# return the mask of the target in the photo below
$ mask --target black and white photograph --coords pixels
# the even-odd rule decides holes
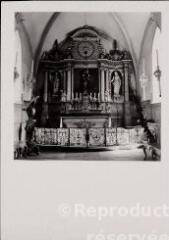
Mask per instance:
[[[3,1],[1,11],[1,176],[1,207],[0,240],[169,240],[169,84],[169,3],[165,1]]]
[[[26,159],[30,158],[36,160],[52,159],[97,160],[136,160],[140,161],[149,160],[153,161],[160,160],[161,152],[161,84],[163,76],[161,62],[161,36],[162,32],[161,23],[161,12],[84,12],[15,12],[15,49],[14,78],[14,159]]]

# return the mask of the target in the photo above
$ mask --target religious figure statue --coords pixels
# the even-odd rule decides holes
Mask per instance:
[[[89,70],[87,69],[83,72],[82,76],[83,86],[83,93],[86,94],[87,94],[88,88],[88,84],[90,77]]]
[[[61,91],[61,102],[66,102],[66,98],[67,98],[65,91],[64,93],[62,89]]]
[[[115,71],[112,73],[111,80],[112,91],[113,89],[112,94],[118,96],[116,95],[120,95],[121,81],[121,75],[118,71]]]
[[[105,97],[105,102],[108,102],[109,100],[109,91],[105,91],[104,95]]]
[[[39,151],[38,149],[32,141],[33,139],[33,135],[35,127],[36,121],[34,118],[35,116],[36,111],[35,106],[37,102],[37,101],[39,98],[39,96],[35,97],[34,97],[31,101],[26,110],[28,116],[28,120],[27,120],[25,129],[26,133],[26,144],[28,149],[28,153],[35,152],[37,155]]]
[[[53,85],[53,94],[56,95],[58,94],[59,88],[59,83],[60,81],[59,74],[57,71],[56,73]]]

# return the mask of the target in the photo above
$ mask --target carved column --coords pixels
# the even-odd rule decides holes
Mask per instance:
[[[72,67],[71,72],[71,99],[75,98],[74,97],[74,70]]]
[[[98,96],[99,94],[99,97],[101,93],[101,84],[100,86],[101,80],[100,81],[101,77],[101,70],[99,68],[98,73],[98,79],[99,91]],[[100,97],[99,98],[98,100],[100,101]]]
[[[48,71],[45,71],[44,87],[43,102],[42,118],[41,119],[43,125],[45,125],[47,121],[48,117]]]
[[[45,75],[44,88],[44,99],[43,99],[45,103],[47,102],[48,98],[48,73],[49,72],[45,71]]]
[[[109,92],[109,69],[107,69],[106,72],[106,91]]]
[[[101,69],[101,80],[100,78],[101,82],[100,86],[101,90],[101,101],[104,101],[104,97],[105,87],[105,82],[104,75],[105,77],[104,73],[104,69],[102,67]]]
[[[129,68],[128,63],[125,63],[124,66],[124,73],[125,81],[124,92],[125,102],[128,102],[129,100]]]
[[[54,85],[54,89],[55,87],[54,91],[54,95],[58,95],[59,88],[60,82],[58,76],[58,72],[55,72]]]
[[[71,97],[71,68],[68,68],[67,73],[67,100],[70,101]]]
[[[110,97],[110,99],[112,95],[111,86],[111,75],[112,71],[109,71],[108,74],[108,84]]]
[[[126,127],[131,125],[131,113],[130,109],[129,94],[129,64],[130,63],[126,62],[124,64],[124,123]]]

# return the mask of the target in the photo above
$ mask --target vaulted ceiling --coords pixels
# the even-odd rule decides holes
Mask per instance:
[[[21,14],[24,26],[31,45],[32,51],[36,61],[40,56],[44,50],[49,50],[52,46],[55,39],[57,38],[59,42],[63,40],[67,33],[78,27],[85,25],[90,25],[96,27],[101,30],[105,32],[110,36],[110,40],[105,40],[105,48],[109,49],[112,47],[112,43],[111,39],[117,39],[120,48],[124,48],[130,51],[131,54],[135,63],[139,61],[140,52],[141,50],[142,42],[147,24],[150,18],[154,18],[158,25],[158,16],[149,12],[136,12],[138,13],[130,12],[121,12],[112,13],[108,12],[100,13],[93,13],[89,12],[85,13],[81,12],[77,13],[69,12],[65,13],[43,12],[22,12]]]

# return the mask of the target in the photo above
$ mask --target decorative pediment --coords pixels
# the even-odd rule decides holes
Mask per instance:
[[[42,56],[42,60],[45,60],[58,61],[66,59],[83,60],[92,60],[105,59],[113,61],[117,61],[128,60],[130,59],[130,56],[128,52],[124,50],[119,50],[117,47],[117,42],[114,38],[112,49],[108,52],[105,51],[102,41],[104,39],[108,39],[109,37],[106,33],[96,28],[91,26],[86,25],[75,29],[67,34],[66,38],[60,43],[58,45],[57,38],[55,41],[51,50],[44,52]]]

